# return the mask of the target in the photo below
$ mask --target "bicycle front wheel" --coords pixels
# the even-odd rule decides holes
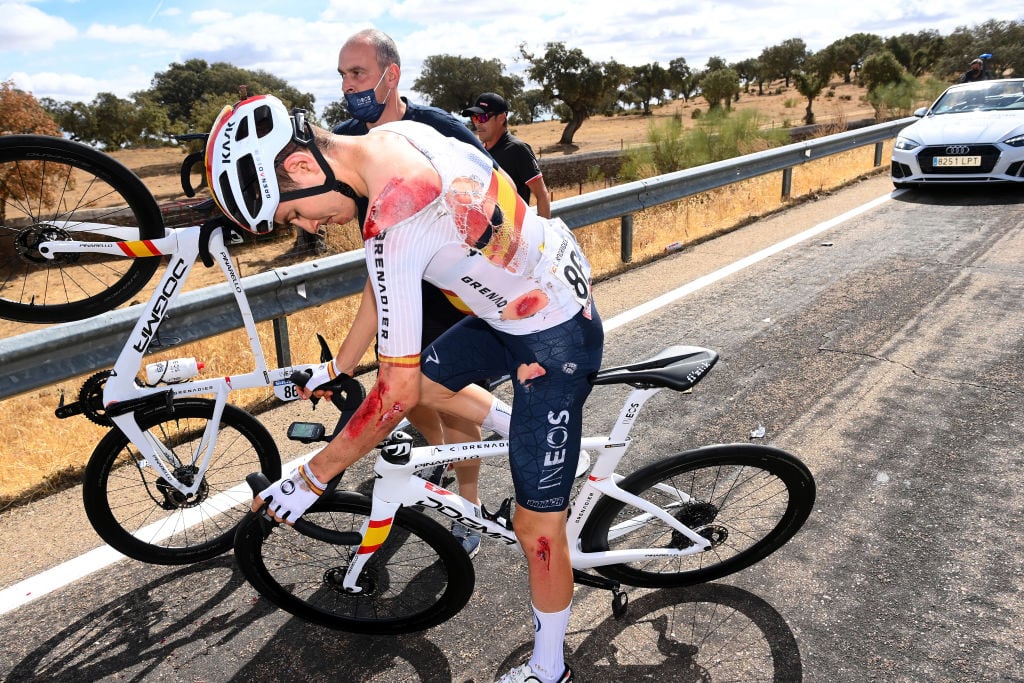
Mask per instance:
[[[312,532],[267,522],[259,514],[251,514],[237,530],[234,550],[242,572],[257,591],[280,608],[304,620],[338,630],[368,634],[399,634],[420,631],[450,619],[466,605],[473,591],[475,577],[471,560],[449,531],[422,513],[401,507],[394,519],[389,535],[364,568],[358,580],[359,592],[347,592],[342,585],[343,576],[359,549],[360,532],[371,511],[370,499],[353,492],[338,492],[323,498],[300,518],[313,527]]]
[[[254,416],[234,406],[225,405],[214,449],[196,495],[186,498],[152,467],[119,429],[113,429],[99,443],[89,461],[83,478],[83,499],[86,513],[94,529],[106,543],[133,559],[154,564],[176,565],[203,561],[230,549],[235,529],[250,508],[252,496],[244,477],[259,470],[273,481],[281,477],[280,455],[271,435]],[[161,443],[166,463],[180,481],[194,481],[205,447],[204,432],[213,415],[214,401],[197,399],[176,399],[170,411],[164,409],[136,417],[147,437]]]
[[[94,253],[67,253],[48,260],[38,249],[43,242],[66,241],[116,242],[151,239],[163,236],[163,224],[156,200],[137,176],[113,158],[84,145],[59,138],[40,135],[0,135],[0,317],[16,321],[34,323],[64,322],[83,319],[112,309],[131,298],[149,281],[159,264],[160,257],[132,258]]]
[[[815,497],[815,483],[809,470],[795,457],[778,449],[761,445],[735,444],[711,446],[679,454],[645,467],[620,481],[620,487],[659,507],[712,543],[707,551],[691,555],[648,558],[638,562],[598,567],[597,572],[630,585],[645,587],[683,586],[717,579],[754,564],[784,545],[800,528],[810,514]],[[650,514],[618,500],[604,497],[596,506],[581,534],[583,551],[603,551],[619,549],[685,549],[693,546],[693,541]]]

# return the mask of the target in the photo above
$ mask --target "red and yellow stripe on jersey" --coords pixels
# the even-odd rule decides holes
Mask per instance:
[[[370,520],[357,554],[365,554],[375,552],[383,543],[389,534],[393,522],[393,518],[388,518],[384,520]]]
[[[124,253],[127,257],[136,258],[158,256],[163,254],[154,245],[150,240],[136,240],[134,241],[126,241],[118,242],[117,245]]]
[[[464,315],[473,315],[473,313],[469,307],[465,304],[459,296],[450,290],[439,289],[452,306]]]
[[[420,354],[395,357],[385,356],[380,356],[378,361],[380,365],[387,365],[398,368],[413,368],[418,369],[420,366]]]
[[[502,225],[493,227],[493,234],[487,244],[482,247],[481,252],[493,263],[506,268],[516,254],[519,246],[523,224],[527,211],[527,206],[505,174],[496,169],[492,173],[491,181],[488,191],[488,197],[494,199],[502,214]]]

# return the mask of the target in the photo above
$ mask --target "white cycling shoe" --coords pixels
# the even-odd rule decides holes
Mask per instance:
[[[541,683],[542,679],[533,669],[529,663],[525,663],[520,666],[513,669],[511,671],[495,681],[495,683]],[[556,681],[556,683],[572,683],[573,679],[573,672],[567,665],[562,674]]]

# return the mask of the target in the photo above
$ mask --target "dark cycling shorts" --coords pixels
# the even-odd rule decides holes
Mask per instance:
[[[479,319],[467,317],[425,349],[421,357],[421,368],[426,377],[456,392],[482,376],[512,375],[514,395],[510,432],[510,462],[517,503],[528,509],[538,511],[561,511],[567,508],[580,450],[583,405],[592,388],[588,377],[600,368],[603,346],[603,325],[594,307],[591,320],[581,313],[565,323],[545,331],[517,336],[497,331]],[[544,374],[524,381],[518,379],[518,369],[536,362],[545,370]]]

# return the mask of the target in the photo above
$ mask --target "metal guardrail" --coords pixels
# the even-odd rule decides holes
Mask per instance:
[[[628,217],[639,211],[750,178],[778,171],[788,172],[806,162],[872,144],[876,145],[875,164],[881,164],[881,144],[917,119],[910,117],[821,138],[814,139],[552,202],[552,214],[563,219],[573,229],[611,219]],[[0,340],[0,399],[8,397],[112,366],[139,316],[140,306],[131,306],[81,321],[58,325]],[[242,280],[256,321],[276,320],[296,311],[361,292],[367,275],[362,249],[246,277]],[[242,322],[227,283],[184,293],[159,332],[166,346],[189,342],[240,328]],[[784,177],[782,195],[787,194],[787,182]]]

